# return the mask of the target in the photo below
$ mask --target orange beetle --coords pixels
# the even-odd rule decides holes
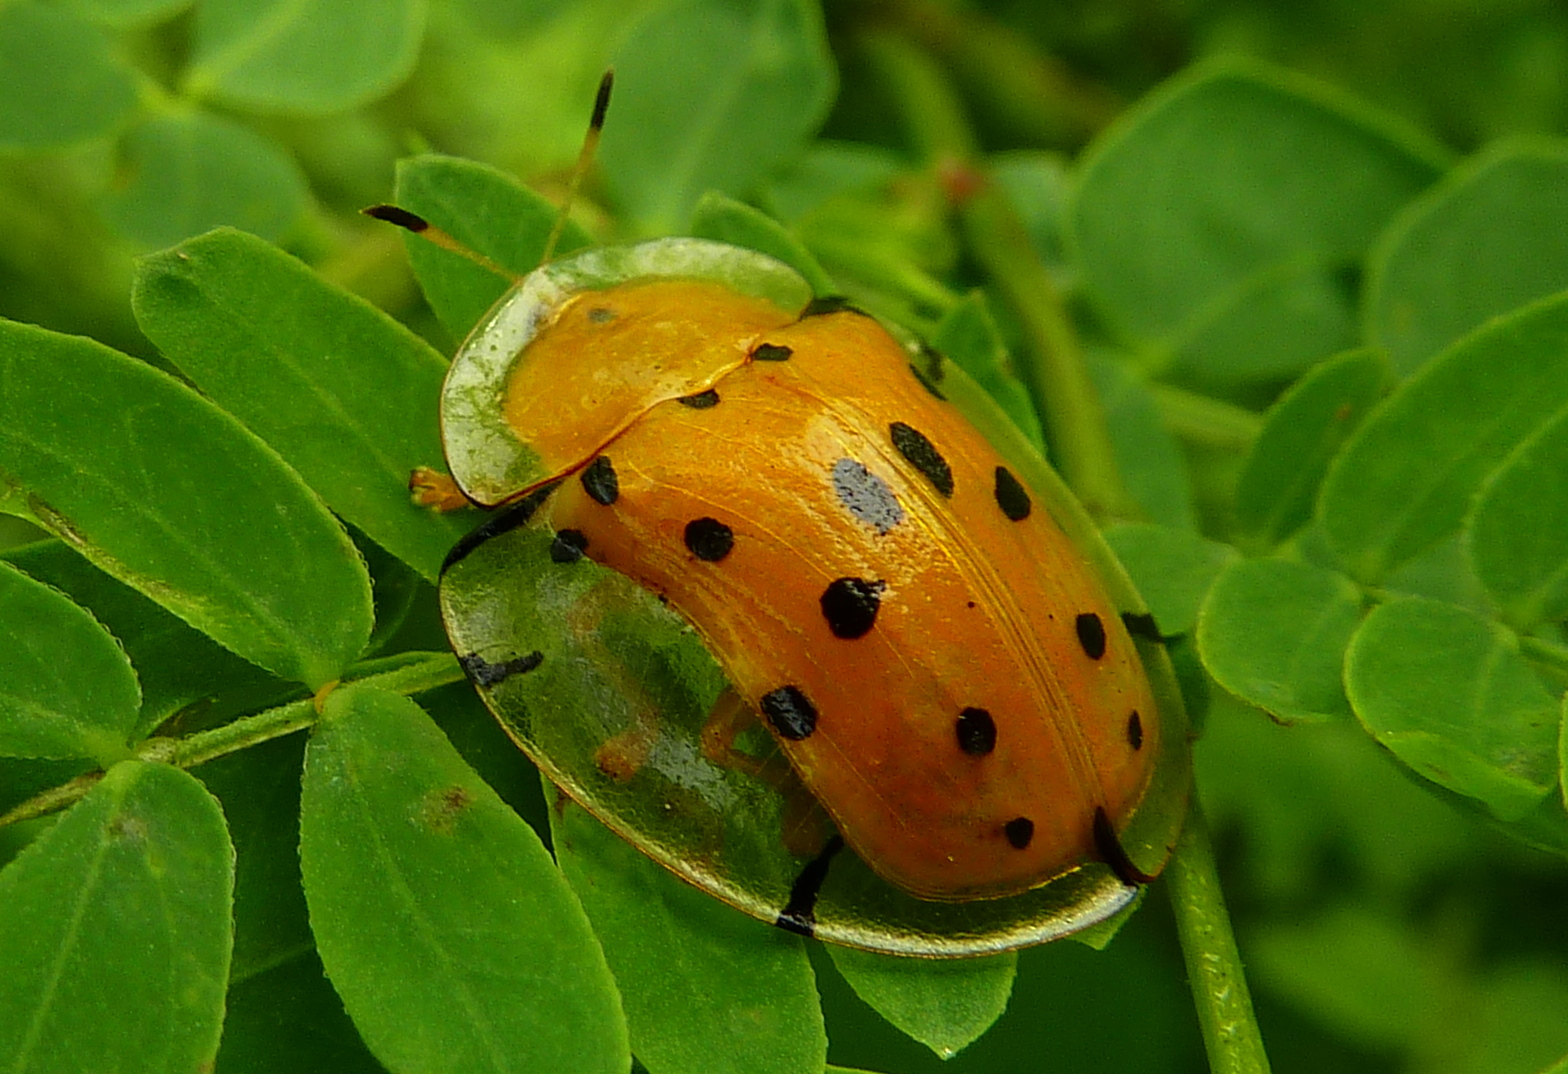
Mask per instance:
[[[909,352],[872,318],[839,302],[813,300],[789,270],[751,252],[698,240],[664,240],[633,248],[596,250],[534,272],[476,330],[454,364],[443,403],[450,464],[461,488],[479,503],[522,502],[527,526],[547,531],[555,571],[585,560],[615,570],[655,596],[695,629],[746,706],[762,718],[807,793],[824,808],[849,846],[880,878],[918,900],[947,903],[1020,897],[1102,861],[1123,893],[1158,874],[1179,823],[1185,792],[1185,733],[1169,672],[1147,617],[1052,474],[1016,441],[1004,456],[945,398],[964,378],[932,356],[916,371]],[[471,675],[509,726],[495,693],[506,679],[533,673],[552,658],[546,649],[498,651],[467,600],[448,604],[448,627]],[[832,845],[801,869],[786,906],[726,898],[806,932]],[[453,551],[452,567],[519,520],[504,517]],[[1014,934],[1034,940],[1078,928],[1126,903],[1125,894],[1066,926]],[[562,784],[635,841],[591,790],[568,778]],[[959,954],[1017,944],[1002,944],[899,949]],[[550,761],[524,733],[519,739],[550,772]],[[749,282],[738,289],[719,268]]]

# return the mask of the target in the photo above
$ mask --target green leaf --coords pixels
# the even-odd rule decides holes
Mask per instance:
[[[295,258],[251,235],[224,228],[140,261],[131,300],[142,331],[207,395],[269,443],[337,513],[432,582],[446,553],[471,521],[463,515],[442,515],[414,506],[408,494],[409,472],[419,465],[439,465],[442,455],[437,405],[446,364],[426,343],[370,304],[327,283]]]
[[[975,290],[967,295],[944,315],[931,334],[930,343],[941,354],[955,362],[980,384],[1019,430],[1043,453],[1045,448],[1041,423],[1027,389],[1015,371],[1012,360],[982,292]]]
[[[1568,410],[1568,406],[1515,449],[1482,486],[1469,520],[1467,549],[1473,569],[1508,622],[1521,632],[1568,616]]]
[[[106,39],[95,26],[56,6],[25,0],[0,5],[0,71],[4,72],[4,92],[0,94],[0,150],[33,150],[66,146],[109,134],[137,105],[133,72],[113,55]]]
[[[617,201],[645,228],[668,231],[684,222],[701,195],[710,188],[736,197],[750,193],[782,162],[797,152],[826,116],[836,89],[836,72],[828,49],[819,7],[809,0],[685,0],[662,6],[638,23],[614,60],[617,82],[614,118],[606,127],[599,156],[608,186]]]
[[[363,648],[371,627],[370,582],[348,537],[294,472],[231,417],[172,377],[90,340],[5,321],[0,324],[0,474],[21,490],[34,514],[83,555],[229,648],[276,674],[314,687],[336,678]],[[62,377],[91,390],[60,391]]]
[[[94,20],[113,27],[129,27],[148,24],[168,19],[191,5],[192,0],[72,0],[72,6],[78,11]]]
[[[1126,361],[1101,352],[1088,354],[1088,369],[1105,410],[1116,464],[1130,494],[1149,520],[1176,529],[1196,529],[1196,521],[1187,466],[1179,444],[1166,426],[1148,381]]]
[[[150,116],[127,131],[122,143],[126,181],[105,195],[101,210],[112,227],[123,237],[150,249],[167,246],[221,225],[232,225],[273,241],[284,237],[298,228],[311,201],[305,176],[279,144],[223,117],[194,111]]]
[[[902,958],[831,945],[826,949],[836,967],[863,1000],[901,1031],[931,1048],[940,1058],[948,1060],[984,1034],[1006,1009],[1017,970],[1017,952],[970,959],[937,961]]]
[[[1516,820],[1528,813],[1557,784],[1560,708],[1518,653],[1518,642],[1509,631],[1462,608],[1423,598],[1405,598],[1383,605],[1368,616],[1345,653],[1345,686],[1355,713],[1369,732],[1411,768],[1449,789],[1483,801],[1500,820]]]
[[[494,167],[453,157],[426,155],[398,161],[394,197],[398,205],[416,213],[509,272],[521,277],[540,265],[548,236],[558,215],[557,207]],[[404,236],[414,272],[429,303],[453,339],[461,341],[484,314],[511,287],[511,280],[413,234]],[[579,225],[569,220],[554,252],[557,257],[590,245],[590,238]]]
[[[141,684],[141,709],[131,735],[143,737],[183,707],[202,701],[224,700],[203,710],[203,717],[210,720],[259,708],[301,688],[273,676],[223,648],[135,590],[115,580],[60,541],[51,539],[4,551],[3,557],[36,579],[62,591],[93,614],[122,646]]]
[[[1190,531],[1142,523],[1113,525],[1104,531],[1104,537],[1128,572],[1149,607],[1162,634],[1168,636],[1190,633],[1197,621],[1200,607],[1214,580],[1238,555],[1232,547],[1205,539]]]
[[[1391,225],[1370,258],[1364,304],[1366,338],[1387,348],[1397,374],[1408,374],[1487,319],[1568,287],[1568,142],[1543,140],[1503,145],[1476,157],[1410,204]]]
[[[1307,372],[1271,407],[1238,479],[1235,494],[1236,523],[1245,533],[1269,547],[1287,539],[1310,519],[1318,490],[1332,459],[1380,396],[1387,376],[1386,362],[1379,351],[1360,348],[1326,360]]]
[[[1369,585],[1382,581],[1389,572],[1458,529],[1481,482],[1513,448],[1556,414],[1568,398],[1568,294],[1538,302],[1488,324],[1431,361],[1374,409],[1333,462],[1321,487],[1316,516],[1331,549],[1354,577]]]
[[[0,1053],[17,1074],[76,1074],[83,1071],[159,1074],[202,1069],[217,1051],[229,965],[233,854],[218,805],[193,777],[175,768],[132,760],[116,765],[82,800],[0,872],[0,950],[5,952],[6,973],[0,975]]]
[[[1061,154],[1039,151],[1016,150],[993,155],[989,161],[991,178],[1002,188],[1029,234],[1042,261],[1054,269],[1063,267],[1066,260],[1063,235],[1069,187],[1069,171]]]
[[[424,30],[425,0],[382,0],[373,4],[349,4],[336,0],[204,0],[197,8],[193,50],[184,88],[195,98],[213,97],[254,112],[321,114],[344,111],[377,99],[401,82],[412,71]]]
[[[1176,361],[1184,371],[1211,384],[1281,378],[1355,342],[1353,299],[1339,277],[1356,264],[1393,212],[1436,177],[1440,155],[1388,120],[1295,75],[1250,64],[1226,63],[1202,67],[1156,92],[1110,128],[1085,157],[1067,220],[1086,292],[1121,335]]]
[[[9,566],[0,564],[0,754],[19,757],[94,758],[106,766],[124,757],[141,701],[136,674],[120,645],[89,612],[63,594]]]
[[[477,777],[425,715],[407,699],[372,688],[346,687],[329,695],[321,722],[307,749],[302,806],[300,856],[311,920],[322,962],[366,1042],[381,1061],[398,1071],[599,1071],[623,1074],[630,1061],[615,988],[583,913],[536,835]]]
[[[1285,722],[1322,720],[1350,715],[1341,678],[1345,649],[1360,621],[1363,600],[1357,587],[1341,575],[1317,566],[1275,559],[1235,562],[1215,579],[1199,615],[1197,630],[1198,649],[1211,676],[1230,692]]]
[[[779,219],[792,225],[830,200],[847,196],[868,194],[888,185],[906,170],[907,162],[898,154],[886,148],[857,142],[840,142],[820,138],[810,143],[796,156],[779,169],[763,194],[763,205]]]
[[[747,917],[678,880],[574,804],[561,802],[551,813],[554,844],[560,865],[589,915],[622,994],[634,1053],[651,1074],[698,1071],[708,1074],[782,1074],[820,1069],[828,1047],[811,967],[800,938]],[[546,783],[546,794],[560,795]]]
[[[782,225],[761,211],[711,189],[703,194],[695,208],[690,229],[690,235],[742,246],[772,256],[793,268],[805,278],[817,296],[838,294],[835,284],[804,245]]]

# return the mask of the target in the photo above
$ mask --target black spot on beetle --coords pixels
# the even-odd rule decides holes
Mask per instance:
[[[808,863],[793,883],[787,903],[774,923],[782,929],[809,937],[814,936],[815,908],[833,858],[845,846],[842,836],[835,834],[828,841],[820,853]]]
[[[902,456],[926,477],[937,491],[945,497],[951,497],[954,490],[954,480],[948,463],[929,440],[917,430],[903,422],[892,422],[889,427],[892,443]]]
[[[832,473],[832,483],[840,502],[858,519],[876,529],[879,535],[885,535],[904,520],[904,512],[896,497],[883,479],[869,471],[863,464],[848,458],[841,458],[835,462]]]
[[[996,742],[996,726],[990,713],[983,708],[965,707],[956,721],[956,735],[959,748],[966,754],[973,756],[986,756],[994,750]]]
[[[1128,717],[1126,730],[1128,743],[1134,751],[1141,750],[1144,734],[1140,715],[1137,710],[1133,710]]]
[[[574,529],[564,529],[557,532],[550,546],[549,553],[551,560],[558,564],[573,564],[582,558],[589,544],[588,538],[582,531]]]
[[[591,307],[587,314],[587,318],[590,323],[597,325],[609,323],[615,319],[616,313],[612,308],[601,306]]]
[[[495,686],[512,676],[529,672],[539,667],[544,659],[541,651],[535,651],[506,661],[494,663],[487,661],[476,652],[459,657],[459,662],[465,673],[476,686],[487,688]]]
[[[830,629],[835,636],[842,639],[856,639],[862,637],[872,629],[878,612],[882,592],[886,589],[886,583],[853,577],[835,579],[820,596],[820,607]]]
[[[1127,886],[1134,887],[1152,882],[1156,877],[1141,870],[1134,864],[1121,843],[1104,807],[1097,806],[1093,823],[1093,836],[1096,847],[1105,862]]]
[[[750,353],[754,361],[784,361],[789,359],[793,354],[792,348],[787,346],[768,343],[761,343]]]
[[[733,548],[733,530],[727,525],[709,516],[690,521],[684,529],[684,544],[698,559],[709,562],[716,562],[725,558]]]
[[[1013,521],[1021,521],[1029,517],[1032,509],[1032,503],[1028,493],[1017,479],[1006,467],[997,466],[995,470],[995,484],[994,493],[997,504],[1007,518]]]
[[[702,392],[680,397],[677,401],[682,405],[697,410],[711,409],[719,404],[721,398],[715,389],[709,389]]]
[[[865,311],[854,305],[846,296],[839,295],[814,297],[802,311],[799,316],[800,321],[808,317],[825,315],[842,312],[848,312],[866,316],[870,316]]]
[[[1075,619],[1075,630],[1084,652],[1091,660],[1099,660],[1105,655],[1107,640],[1104,624],[1096,613],[1089,612],[1077,615]]]
[[[1016,849],[1022,850],[1027,848],[1032,841],[1035,826],[1033,821],[1026,817],[1018,817],[1007,822],[1004,826],[1004,832],[1009,843]]]
[[[770,692],[761,698],[760,707],[769,722],[783,738],[793,741],[799,741],[808,737],[814,732],[817,719],[816,709],[802,691],[794,685],[786,685]]]
[[[619,493],[618,476],[608,456],[600,455],[595,458],[581,474],[581,484],[590,497],[600,504],[608,506],[617,500]]]

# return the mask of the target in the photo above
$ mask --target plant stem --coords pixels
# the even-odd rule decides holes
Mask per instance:
[[[1270,1069],[1219,882],[1207,825],[1197,800],[1193,801],[1176,849],[1165,871],[1198,1018],[1213,1074],[1266,1074]]]
[[[313,726],[318,716],[312,699],[301,699],[179,739],[156,737],[143,741],[134,752],[138,758],[187,768]],[[383,660],[369,661],[350,671],[351,682],[409,695],[463,680],[464,675],[451,653],[410,653]],[[69,806],[86,794],[103,776],[103,771],[93,771],[43,792],[0,815],[0,827],[43,816]]]
[[[1262,428],[1264,419],[1260,414],[1224,401],[1165,384],[1153,383],[1151,387],[1163,424],[1179,439],[1195,444],[1239,452],[1249,451]]]

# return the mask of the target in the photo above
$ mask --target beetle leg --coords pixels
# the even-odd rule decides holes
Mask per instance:
[[[702,751],[709,760],[722,767],[742,772],[773,788],[784,801],[780,819],[781,839],[787,851],[798,857],[814,857],[837,832],[832,822],[817,800],[807,789],[780,750],[775,747],[761,759],[741,751],[734,743],[739,733],[757,722],[757,713],[728,685],[718,696],[701,732]]]
[[[421,466],[415,468],[410,474],[408,486],[415,504],[431,508],[437,512],[444,513],[472,505],[451,476],[428,467]]]

